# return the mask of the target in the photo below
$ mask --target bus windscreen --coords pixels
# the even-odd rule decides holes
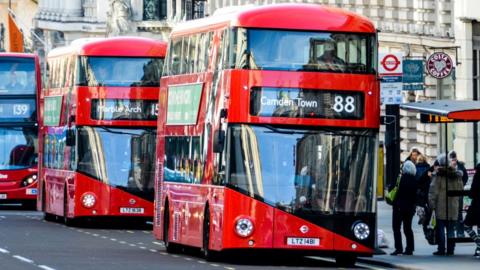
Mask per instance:
[[[238,29],[234,34],[234,54],[232,66],[239,68],[244,68],[264,70],[309,71],[366,74],[375,74],[375,52],[376,40],[374,35],[324,32],[279,30],[267,29]]]
[[[159,58],[122,57],[87,57],[85,56],[80,58],[79,76],[77,85],[82,86],[103,86],[126,87],[132,87],[136,86],[151,87],[159,86],[163,65],[163,59]]]
[[[35,130],[31,128],[23,128],[19,127],[17,128],[0,128],[0,170],[17,170],[31,167],[37,163],[37,152],[35,148],[37,138],[37,134]]]
[[[36,84],[35,63],[33,58],[14,58],[4,57],[0,63],[0,95],[35,95],[36,91]]]

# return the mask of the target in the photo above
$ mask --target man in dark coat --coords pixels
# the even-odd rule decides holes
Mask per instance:
[[[477,225],[477,231],[480,231],[480,164],[477,164],[475,169],[476,169],[475,173],[469,194],[469,196],[472,200],[471,204],[468,209],[466,218],[464,222],[465,230],[474,241],[476,244],[476,249],[474,255],[475,257],[480,258],[480,235],[473,230],[473,226]]]
[[[415,178],[416,172],[416,168],[414,163],[408,160],[406,160],[402,168],[402,173],[396,197],[393,203],[392,222],[392,226],[394,234],[395,250],[391,255],[397,255],[401,254],[408,255],[412,255],[414,250],[414,237],[412,229],[412,221],[415,211],[416,197],[411,194],[416,194],[417,188],[417,182]],[[406,247],[404,252],[403,250],[401,233],[400,231],[403,222],[403,229],[406,239]]]
[[[436,219],[436,228],[438,243],[438,251],[433,253],[435,255],[454,255],[455,242],[447,241],[447,251],[445,254],[445,228],[447,232],[447,238],[454,238],[454,226],[458,218],[459,206],[458,198],[454,197],[447,197],[447,185],[448,187],[448,192],[463,190],[463,186],[461,178],[462,174],[451,166],[445,167],[448,163],[447,158],[445,154],[441,154],[438,158],[439,166],[432,178],[428,195],[429,201],[429,205],[435,211]]]

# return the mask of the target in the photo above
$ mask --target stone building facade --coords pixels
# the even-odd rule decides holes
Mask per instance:
[[[147,36],[165,40],[174,25],[182,21],[211,15],[218,9],[223,7],[252,4],[256,5],[287,2],[305,2],[340,7],[363,15],[371,19],[379,29],[380,52],[402,52],[406,58],[416,58],[425,59],[434,52],[440,51],[448,53],[454,61],[456,68],[454,74],[441,81],[425,75],[425,91],[404,92],[404,102],[411,101],[445,98],[450,99],[478,99],[480,48],[480,2],[476,0],[295,0],[160,0],[39,0],[39,5],[35,25],[43,34],[50,48],[66,44],[79,37],[108,36],[113,30],[111,21],[114,2],[121,2],[128,6],[129,11],[120,17],[128,19],[128,30],[124,34]],[[456,124],[449,127],[447,139],[442,126],[420,124],[416,114],[401,111],[401,141],[402,159],[406,157],[410,148],[415,146],[432,159],[443,149],[446,139],[450,148],[457,150],[460,159],[467,162],[467,167],[472,168],[474,163],[480,161],[478,141],[478,127],[471,124]]]
[[[18,25],[19,29],[24,33],[24,41],[26,50],[29,51],[33,50],[35,40],[34,39],[30,31],[33,27],[33,20],[37,10],[37,1],[31,0],[11,0],[10,2],[12,11],[14,12]],[[3,39],[1,36],[0,38],[3,42],[0,46],[4,46],[1,48],[7,51],[9,50],[8,46],[9,42],[8,33],[8,14],[9,0],[0,0],[0,22],[3,26]]]

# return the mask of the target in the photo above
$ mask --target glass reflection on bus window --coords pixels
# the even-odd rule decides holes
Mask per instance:
[[[266,70],[311,71],[369,74],[375,73],[375,35],[320,32],[258,29],[237,29],[233,39],[235,42],[230,49],[236,58],[234,62],[236,68],[245,68]]]
[[[2,58],[0,62],[0,95],[34,95],[36,88],[36,83],[35,64],[33,59],[27,58]]]
[[[267,203],[293,213],[302,212],[335,213],[369,213],[374,211],[374,194],[373,187],[376,147],[376,133],[369,130],[337,130],[317,129],[313,130],[295,129],[281,129],[265,126],[234,125],[229,128],[229,152],[230,160],[227,183],[228,186]]]
[[[157,58],[145,58],[123,57],[82,57],[80,62],[79,77],[77,84],[83,86],[116,86],[120,87],[141,86],[159,86],[163,65],[163,59]]]

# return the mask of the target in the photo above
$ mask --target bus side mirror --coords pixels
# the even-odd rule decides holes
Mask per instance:
[[[74,146],[75,144],[75,130],[71,129],[68,129],[66,132],[66,145],[69,146]]]
[[[214,134],[213,143],[213,149],[214,153],[220,153],[222,152],[224,148],[225,138],[225,131],[221,130],[216,130]]]

